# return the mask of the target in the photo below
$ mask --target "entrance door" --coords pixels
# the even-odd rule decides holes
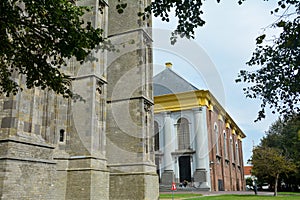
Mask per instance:
[[[191,182],[191,167],[190,156],[182,156],[180,157],[179,158],[179,168],[180,182],[183,182],[185,180]]]
[[[223,179],[222,181],[222,179],[218,179],[218,191],[224,191]]]

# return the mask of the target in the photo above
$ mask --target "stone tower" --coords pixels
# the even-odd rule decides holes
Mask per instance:
[[[106,60],[107,62],[106,54],[100,51],[92,51],[91,56],[97,60],[88,60],[82,64],[79,63],[74,60],[70,60],[68,72],[75,79],[72,83],[72,91],[81,96],[84,100],[75,101],[69,100],[68,107],[68,115],[66,135],[65,141],[61,142],[55,150],[54,158],[57,163],[57,172],[55,177],[57,190],[55,199],[85,199],[89,200],[104,199],[109,199],[109,172],[107,168],[107,163],[105,149],[106,142],[105,131],[105,127],[106,121],[105,117],[106,103]],[[84,20],[91,22],[94,27],[103,29],[105,33],[107,29],[107,15],[108,11],[107,2],[96,0],[82,0],[77,2],[77,6],[92,6],[91,10],[83,16]]]
[[[0,119],[1,123],[0,130],[0,199],[7,199],[101,199],[109,199],[109,174],[105,152],[106,141],[105,136],[106,84],[106,54],[101,52],[92,52],[92,56],[97,57],[96,61],[87,61],[83,64],[77,63],[75,59],[71,59],[67,68],[62,69],[65,73],[74,77],[71,88],[75,93],[83,97],[84,101],[75,101],[63,98],[50,91],[37,89],[25,90],[15,96],[7,97],[1,96],[0,103],[1,114]],[[100,27],[106,31],[108,7],[104,1],[94,0],[82,0],[77,2],[78,6],[84,5],[92,6],[92,10],[84,15],[84,19],[91,22],[96,27]],[[16,75],[15,79],[24,88],[25,78]]]
[[[110,10],[108,16],[108,35],[113,44],[118,48],[119,52],[112,52],[108,53],[108,62],[107,77],[108,81],[107,92],[107,153],[108,165],[110,169],[110,199],[158,199],[158,178],[154,162],[153,147],[153,122],[152,77],[152,43],[150,25],[151,27],[151,20],[138,20],[137,15],[138,11],[143,11],[144,7],[150,3],[150,0],[136,0],[129,3],[123,14],[118,14],[115,9],[117,1],[110,1]]]
[[[25,90],[15,96],[8,97],[0,96],[0,199],[68,199],[73,200],[92,199],[158,199],[158,179],[153,161],[151,132],[153,127],[152,117],[153,113],[152,88],[151,84],[152,72],[151,32],[146,29],[150,21],[138,21],[137,12],[142,10],[149,1],[136,0],[136,2],[130,2],[123,15],[119,15],[115,10],[117,1],[91,0],[77,1],[78,5],[86,5],[94,7],[90,12],[85,14],[84,19],[91,22],[96,27],[101,27],[120,51],[119,53],[95,51],[91,53],[98,60],[88,60],[83,65],[71,59],[68,67],[61,70],[75,78],[70,89],[84,98],[83,102],[63,98],[50,91],[37,89]],[[22,85],[26,84],[24,78],[17,75],[14,78]]]
[[[57,104],[62,100],[46,92],[35,89],[23,92],[11,97],[1,97],[0,104],[1,113],[0,118],[1,122],[0,133],[0,199],[53,199],[54,179],[56,166],[56,162],[53,160],[54,144],[57,139],[56,133],[59,128],[65,129],[58,125],[61,122],[56,117],[57,111],[54,106],[48,106],[48,103]],[[20,79],[20,83],[24,85],[24,80]]]

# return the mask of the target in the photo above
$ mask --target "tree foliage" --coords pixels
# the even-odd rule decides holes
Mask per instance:
[[[152,13],[155,17],[159,17],[163,21],[169,22],[171,18],[170,13],[173,8],[175,12],[175,17],[177,20],[177,25],[176,29],[172,32],[171,41],[172,44],[175,44],[178,36],[182,38],[183,37],[190,38],[194,39],[195,33],[195,29],[202,26],[206,23],[202,16],[204,14],[203,7],[205,0],[154,0],[143,10],[145,11],[138,14],[144,18],[142,19],[148,18]],[[237,0],[238,4],[242,4],[243,0]],[[222,0],[216,0],[217,4]]]
[[[247,177],[246,180],[246,185],[251,187],[252,185],[253,187],[253,181],[251,177]]]
[[[138,14],[144,18],[149,17],[152,12],[155,17],[160,17],[162,21],[166,21],[169,22],[171,9],[174,8],[175,10],[175,17],[178,18],[178,23],[176,28],[172,34],[171,41],[174,44],[178,35],[181,37],[194,38],[195,28],[203,26],[205,22],[202,18],[203,11],[202,8],[203,2],[198,0],[185,0],[181,1],[167,0],[155,0],[146,8],[144,13]]]
[[[254,149],[253,154],[251,161],[253,165],[253,172],[257,177],[266,181],[274,180],[276,173],[282,178],[287,185],[297,185],[300,180],[300,160],[299,162],[300,154],[300,116],[295,114],[292,118],[286,119],[279,119],[275,122],[272,125],[266,133],[266,136],[261,139],[261,143],[258,147]],[[285,168],[281,169],[282,166],[278,166],[278,163],[284,165]],[[274,168],[272,172],[272,170],[273,166]]]
[[[1,24],[0,29],[0,93],[5,94],[16,94],[23,86],[15,79],[20,73],[25,79],[26,88],[41,87],[42,89],[49,88],[60,94],[69,97],[72,93],[69,89],[70,78],[59,69],[66,64],[67,59],[73,57],[82,62],[90,52],[93,49],[103,41],[102,33],[102,29],[95,29],[90,22],[87,23],[81,18],[89,8],[76,6],[73,1],[65,0],[5,0],[0,2],[0,20]]]
[[[296,173],[290,174],[288,181],[292,184],[296,184],[294,183],[300,182],[300,159],[299,161],[300,155],[300,115],[294,115],[293,117],[286,120],[278,119],[270,128],[267,132],[267,134],[261,141],[261,145],[265,147],[269,147],[279,149],[283,152],[284,155],[295,163],[297,167]]]
[[[66,64],[67,59],[74,57],[79,61],[83,62],[92,49],[104,41],[101,29],[95,29],[91,24],[83,22],[82,17],[89,8],[76,6],[73,0],[6,0],[0,2],[0,88],[0,93],[9,94],[18,92],[23,86],[15,79],[20,73],[24,77],[26,87],[30,88],[34,87],[49,88],[60,94],[67,96],[71,95],[69,88],[70,78],[59,69]],[[251,66],[259,65],[260,69],[253,71],[241,71],[236,81],[250,83],[251,86],[244,88],[247,97],[261,99],[261,109],[258,114],[258,119],[265,118],[265,107],[270,106],[276,112],[287,116],[293,113],[299,113],[299,55],[300,47],[299,24],[300,2],[296,0],[277,0],[279,6],[271,12],[280,16],[279,20],[273,24],[272,28],[280,29],[281,33],[278,37],[271,40],[264,34],[257,38],[257,47],[251,59],[247,64]],[[203,12],[204,0],[154,0],[141,12],[136,14],[144,20],[153,15],[164,21],[169,21],[172,8],[179,23],[171,36],[171,42],[175,43],[178,36],[180,37],[195,38],[195,29],[204,25]],[[125,0],[118,0],[117,11],[121,14],[128,4],[136,2]],[[237,4],[241,4],[246,0],[236,0]],[[216,0],[219,4],[220,0]]]
[[[299,113],[300,109],[299,102],[300,104],[300,45],[300,2],[297,0],[279,0],[277,8],[270,13],[274,15],[280,13],[278,21],[271,25],[271,28],[275,28],[281,31],[279,35],[274,38],[268,38],[264,33],[256,39],[256,49],[251,58],[247,63],[248,66],[259,66],[258,70],[251,71],[241,70],[237,82],[243,81],[252,85],[245,88],[244,87],[245,95],[250,98],[257,98],[261,100],[261,109],[258,113],[257,121],[265,117],[265,108],[269,106],[274,114],[276,112],[286,117],[291,116],[295,113]]]
[[[260,179],[268,180],[270,181],[274,181],[275,183],[275,189],[274,196],[278,195],[277,194],[277,189],[279,177],[281,174],[288,173],[295,170],[295,166],[293,162],[292,162],[283,155],[282,154],[278,149],[267,147],[263,147],[259,146],[261,147],[257,147],[253,150],[253,154],[251,160],[251,161],[253,165],[252,172],[252,174]]]
[[[299,34],[300,30],[300,4],[299,0],[277,0],[277,7],[273,10],[271,10],[271,14],[277,16],[278,20],[268,28],[274,28],[282,32],[276,38],[270,38],[263,34],[256,39],[256,48],[251,59],[247,63],[248,66],[261,67],[257,70],[251,71],[241,70],[235,82],[242,82],[249,83],[250,86],[244,88],[245,95],[249,98],[257,98],[261,100],[261,110],[259,110],[257,120],[265,119],[265,109],[269,106],[273,113],[278,113],[286,117],[290,116],[300,111],[299,101],[300,83],[300,71],[299,67],[300,57],[300,38]],[[149,6],[145,8],[144,12],[138,13],[144,19],[148,17],[152,14],[156,17],[160,17],[162,21],[169,21],[172,8],[178,21],[176,29],[172,32],[171,43],[175,43],[178,36],[181,37],[194,38],[196,28],[204,26],[205,22],[203,18],[203,8],[204,0],[153,0]],[[237,3],[241,4],[246,0],[238,0]],[[220,0],[216,0],[219,4]]]

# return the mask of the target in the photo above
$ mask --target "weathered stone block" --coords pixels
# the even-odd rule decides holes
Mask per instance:
[[[0,149],[4,148],[6,151],[1,151],[0,160],[0,184],[1,188],[0,193],[0,199],[6,200],[19,199],[54,199],[53,193],[54,187],[55,162],[52,159],[52,154],[53,148],[49,146],[40,145],[6,140],[1,142]]]
[[[15,109],[16,107],[16,101],[14,100],[7,100],[9,101],[4,101],[3,106],[3,108],[4,110],[9,109]]]
[[[2,118],[1,124],[1,128],[12,128],[16,127],[16,118],[14,117],[6,117]]]
[[[164,171],[162,174],[161,180],[161,184],[164,185],[172,185],[172,181],[173,183],[175,179],[173,178],[175,178],[174,173],[173,171]]]
[[[110,187],[113,191],[110,191],[110,200],[154,200],[158,199],[158,177],[156,174],[151,174],[129,173],[124,173],[122,174],[114,173],[110,175]]]
[[[205,169],[197,169],[194,174],[194,181],[197,182],[207,182],[207,178],[205,177],[207,177],[207,173]]]

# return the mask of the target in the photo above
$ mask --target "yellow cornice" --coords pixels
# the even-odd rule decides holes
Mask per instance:
[[[235,135],[236,134],[236,130],[234,129],[232,129],[232,134]]]
[[[226,128],[232,129],[232,134],[234,135],[238,133],[239,136],[240,134],[241,138],[245,138],[246,136],[243,132],[233,120],[229,115],[230,114],[226,113],[225,122],[226,120]]]
[[[239,134],[237,137],[238,140],[241,140],[242,138]]]
[[[218,120],[223,121],[223,116],[220,114],[218,114]]]
[[[154,107],[154,112],[157,113],[165,111],[177,111],[190,109],[195,108],[202,106],[209,106],[209,92],[206,90],[197,90],[199,91],[194,91],[181,93],[164,95],[160,96],[155,96],[154,99],[155,104]]]
[[[230,129],[230,123],[226,122],[226,126],[225,124],[226,128]]]
[[[191,91],[182,93],[172,94],[163,95],[154,97],[154,113],[158,113],[162,112],[171,111],[175,112],[176,111],[186,110],[196,108],[198,108],[202,106],[206,106],[209,110],[213,111],[216,108],[219,112],[218,118],[226,122],[226,128],[232,128],[232,135],[237,131],[241,137],[241,138],[245,138],[246,136],[233,120],[225,110],[208,90],[198,90],[196,91]]]

